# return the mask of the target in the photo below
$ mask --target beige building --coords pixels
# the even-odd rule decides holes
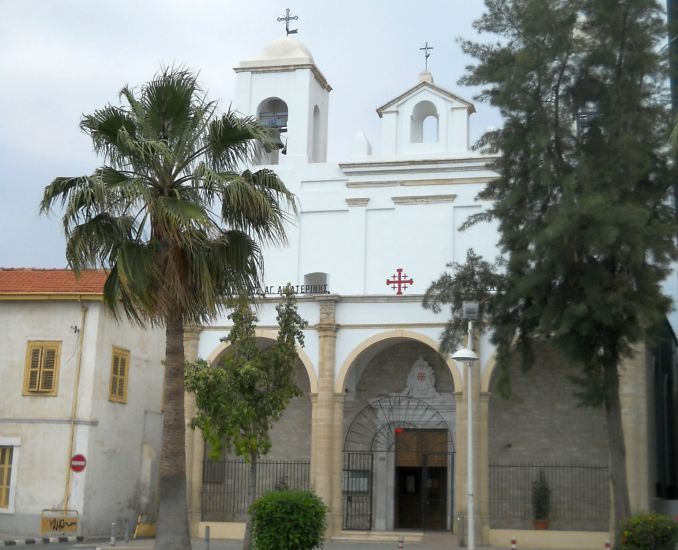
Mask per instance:
[[[164,339],[163,330],[142,330],[124,321],[118,323],[105,311],[102,295],[105,273],[85,272],[79,280],[68,270],[0,269],[0,375],[2,394],[0,401],[0,532],[26,535],[66,533],[88,535],[109,535],[112,521],[121,527],[125,520],[133,528],[139,513],[156,509],[157,466],[160,450]],[[61,525],[50,526],[49,518],[67,518]],[[78,472],[71,468],[72,457],[77,457],[75,466]]]

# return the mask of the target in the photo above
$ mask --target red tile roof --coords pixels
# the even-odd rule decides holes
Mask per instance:
[[[96,270],[82,271],[78,278],[72,270],[64,269],[0,268],[0,294],[4,295],[21,294],[102,294],[104,283],[106,279],[106,273],[102,270]]]

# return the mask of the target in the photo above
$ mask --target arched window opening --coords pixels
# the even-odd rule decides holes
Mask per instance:
[[[411,143],[434,143],[438,142],[438,114],[435,106],[431,101],[425,100],[418,103],[413,109],[411,119]]]
[[[285,155],[287,151],[287,140],[288,108],[286,103],[278,97],[272,97],[261,102],[257,110],[257,118],[264,126],[270,129],[271,135],[276,148],[272,151],[268,153],[264,151],[260,154],[262,164],[279,164],[279,153]]]
[[[320,116],[320,112],[318,106],[316,105],[313,110],[312,149],[312,155],[311,162],[317,163],[322,161],[321,156],[321,143]]]
[[[438,120],[437,116],[429,115],[423,121],[422,143],[438,143]]]

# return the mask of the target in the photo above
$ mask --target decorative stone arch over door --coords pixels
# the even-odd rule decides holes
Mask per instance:
[[[427,346],[436,351],[439,349],[439,342],[428,336],[414,331],[402,329],[398,329],[380,333],[368,338],[355,348],[351,352],[343,362],[338,372],[335,383],[335,392],[342,395],[345,391],[346,383],[351,370],[356,364],[358,359],[371,348],[377,345],[391,340],[396,341],[403,341],[410,340],[419,342]],[[455,391],[463,391],[464,386],[462,382],[462,376],[456,363],[449,355],[442,357],[449,370],[453,380]]]

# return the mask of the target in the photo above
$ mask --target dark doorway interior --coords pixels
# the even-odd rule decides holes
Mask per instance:
[[[396,493],[395,506],[396,528],[411,529],[445,529],[447,497],[447,432],[443,430],[396,429]]]

